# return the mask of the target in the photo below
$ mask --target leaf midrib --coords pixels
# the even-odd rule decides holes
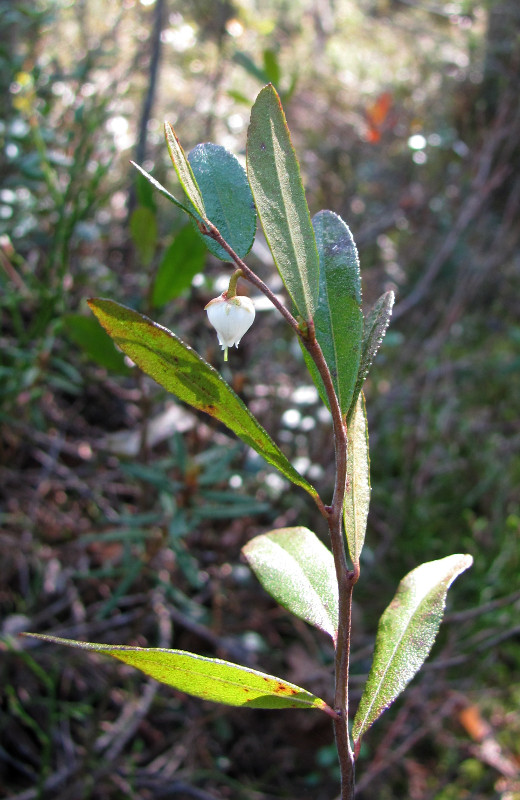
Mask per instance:
[[[299,698],[295,695],[269,691],[269,696],[289,699],[293,702],[297,702],[303,705],[314,705],[314,701],[318,701],[321,699],[301,687],[295,685],[270,675],[238,665],[234,665],[214,659],[208,659],[195,655],[191,656],[179,651],[143,648],[138,650],[133,648],[127,648],[119,650],[108,648],[102,651],[92,648],[96,651],[107,653],[120,660],[143,671],[142,667],[125,660],[119,653],[124,652],[133,653],[150,652],[169,653],[183,660],[193,660],[218,666],[219,664],[225,669],[235,670],[263,680],[267,679],[266,687],[269,688],[269,683],[277,682],[287,690],[294,689],[308,697]],[[166,669],[174,670],[188,676],[195,676],[205,678],[213,682],[244,690],[248,688],[261,694],[261,687],[247,686],[231,679],[201,672],[185,666],[171,666],[160,664]]]
[[[287,180],[288,190],[284,189],[284,183],[281,179],[282,174],[289,174],[289,170],[284,172],[283,168],[279,163],[280,154],[285,164],[286,158],[286,153],[284,149],[281,145],[276,133],[274,120],[270,118],[271,135],[275,166],[280,192],[283,202],[285,220],[289,229],[291,245],[297,268],[297,272],[305,306],[305,310],[309,317],[312,316],[312,300],[309,296],[309,285],[304,282],[298,255],[299,251],[297,247],[293,230],[296,226],[289,223],[289,217],[287,209],[293,211],[294,217],[297,221],[297,226],[304,251],[303,255],[306,256],[305,238],[302,231],[300,215],[293,201],[292,192],[292,180]],[[296,164],[296,175],[299,171],[297,161]],[[312,227],[309,216],[309,225],[312,234]]]

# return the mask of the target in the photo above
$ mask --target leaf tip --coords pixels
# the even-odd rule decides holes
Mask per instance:
[[[461,559],[461,563],[464,570],[467,569],[473,565],[474,561],[473,556],[470,554],[463,554],[462,558]]]

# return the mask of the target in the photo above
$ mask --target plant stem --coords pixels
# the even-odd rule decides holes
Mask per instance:
[[[346,555],[343,531],[343,510],[347,480],[347,428],[345,418],[341,411],[329,369],[316,336],[313,321],[308,319],[305,332],[293,316],[264,283],[237,255],[211,223],[207,222],[201,230],[220,244],[230,256],[244,277],[270,299],[298,336],[314,362],[323,381],[332,417],[336,471],[333,497],[331,506],[324,506],[320,498],[316,501],[320,510],[327,520],[338,584],[339,606],[338,633],[335,660],[335,694],[334,709],[339,716],[333,721],[341,774],[341,800],[353,800],[355,788],[355,761],[348,730],[348,686],[351,630],[351,609],[353,588],[359,576],[359,568],[349,571]]]
[[[348,729],[348,689],[351,625],[351,609],[353,588],[359,576],[359,570],[349,571],[346,556],[342,522],[342,517],[347,478],[347,429],[333,385],[331,376],[315,334],[314,325],[310,322],[308,330],[308,337],[304,344],[320,373],[326,390],[332,417],[336,463],[336,476],[332,503],[328,510],[328,524],[338,584],[339,608],[338,631],[335,660],[335,695],[334,708],[341,715],[334,723],[335,734],[341,773],[341,800],[353,800],[355,783],[354,754],[352,750]]]

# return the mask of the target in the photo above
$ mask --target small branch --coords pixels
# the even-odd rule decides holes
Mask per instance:
[[[235,252],[222,236],[216,227],[207,221],[200,231],[214,240],[229,254],[231,259],[243,273],[243,277],[262,292],[266,296],[282,315],[295,332],[300,336],[300,329],[297,321],[283,304],[278,299],[265,283],[255,274]]]

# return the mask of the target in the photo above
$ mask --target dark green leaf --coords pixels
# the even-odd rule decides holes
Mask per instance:
[[[338,587],[334,564],[333,556],[312,531],[302,527],[295,527],[272,531],[254,538],[246,544],[242,551],[259,580],[269,594],[284,607],[302,619],[326,632],[336,641],[338,625]]]
[[[126,365],[124,354],[115,348],[109,335],[99,325],[94,318],[76,314],[67,314],[62,319],[66,330],[71,339],[84,350],[87,355],[99,365],[117,374],[129,375],[132,369]]]
[[[133,212],[131,216],[129,225],[132,238],[142,262],[144,266],[148,266],[152,260],[156,249],[158,232],[156,215],[150,208],[143,206],[139,206]]]
[[[196,180],[194,176],[189,162],[186,157],[173,128],[170,123],[165,122],[165,135],[170,156],[180,182],[188,198],[191,202],[195,209],[203,219],[207,219],[203,200]]]
[[[141,173],[136,176],[136,193],[139,205],[149,208],[154,212],[156,212],[156,208],[155,197],[152,185],[148,179]]]
[[[203,270],[206,258],[206,247],[192,225],[185,225],[179,232],[164,254],[158,269],[153,288],[152,303],[155,308],[163,305],[179,295],[190,286],[194,276]]]
[[[394,291],[388,291],[379,298],[365,319],[364,326],[362,350],[359,369],[352,400],[347,417],[347,421],[353,412],[357,398],[382,341],[389,323],[394,302]]]
[[[279,98],[273,87],[268,84],[259,94],[252,109],[247,141],[247,172],[261,223],[274,260],[286,287],[300,315],[307,321],[312,318],[318,299],[319,263],[314,234],[300,174],[299,166]]]
[[[256,451],[294,483],[303,488],[314,498],[318,497],[316,490],[299,474],[240,399],[214,369],[193,350],[167,329],[155,323],[143,315],[109,300],[92,299],[87,302],[93,312],[115,342],[139,367],[168,391],[190,405],[209,414],[222,422],[237,434],[245,443]]]
[[[251,191],[245,171],[236,158],[223,147],[209,143],[197,145],[187,156],[202,196],[207,217],[215,226],[226,241],[240,258],[244,258],[251,249],[256,231],[256,211]],[[230,261],[231,257],[216,241],[199,233],[209,250],[217,257],[225,261]]]
[[[430,651],[438,631],[443,614],[448,589],[457,576],[470,567],[473,561],[472,556],[456,554],[442,559],[423,564],[408,574],[401,582],[394,598],[381,617],[378,629],[372,666],[354,722],[353,738],[356,743],[373,723],[404,689],[420,668]]]
[[[344,525],[350,557],[354,565],[358,565],[365,538],[370,499],[370,465],[368,441],[368,432],[365,403],[362,391],[358,398],[355,410],[351,417],[348,427],[347,491],[345,496],[344,511]]]
[[[363,316],[361,306],[361,281],[357,251],[350,229],[339,216],[330,211],[321,211],[312,219],[320,263],[319,299],[314,318],[316,335],[331,374],[342,413],[346,413],[350,409],[360,363],[363,332]],[[316,384],[321,387],[321,379],[315,367],[310,369]],[[324,390],[320,388],[320,394],[324,395]]]
[[[304,689],[277,677],[219,659],[209,658],[183,651],[157,648],[144,648],[83,642],[36,634],[24,634],[31,637],[57,644],[105,654],[136,668],[158,681],[188,694],[210,701],[228,705],[264,709],[299,708],[313,708],[325,711],[329,716],[333,715],[332,709],[322,700]]]

